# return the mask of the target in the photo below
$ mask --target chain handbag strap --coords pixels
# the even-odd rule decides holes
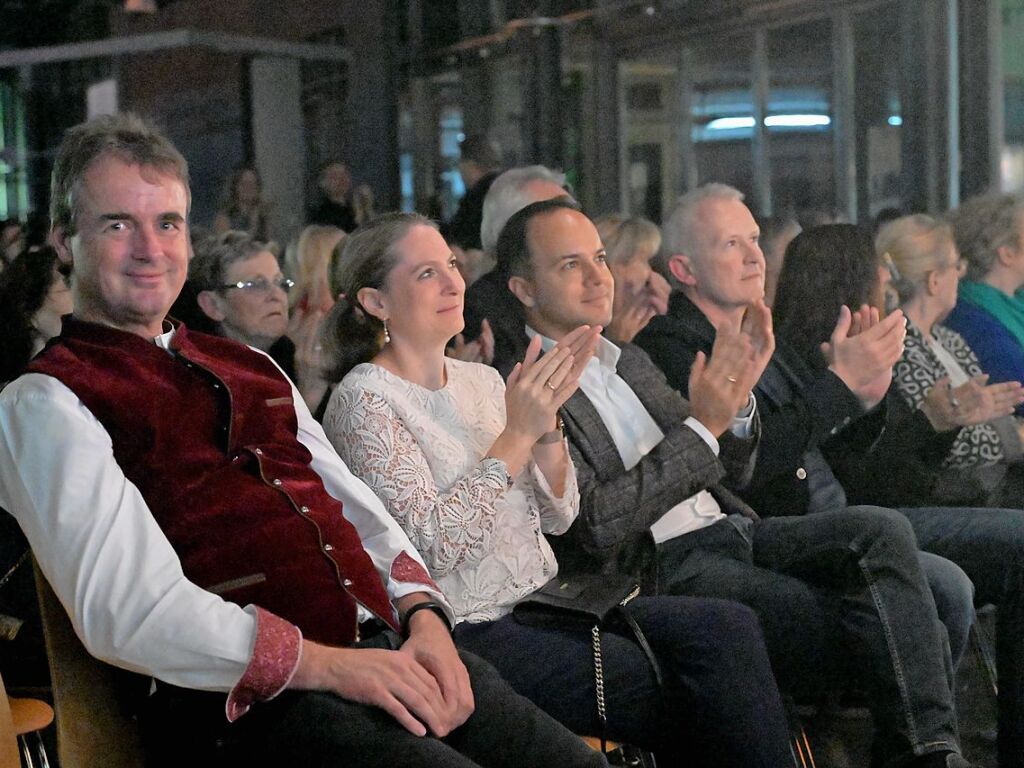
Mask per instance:
[[[600,626],[596,624],[591,629],[594,666],[595,688],[597,711],[599,723],[601,749],[602,753],[607,752],[607,727],[606,708],[604,692],[603,661],[601,646]]]

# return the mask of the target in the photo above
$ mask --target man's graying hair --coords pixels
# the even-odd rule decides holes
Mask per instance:
[[[498,176],[489,189],[483,203],[481,230],[481,238],[482,248],[485,253],[494,254],[500,234],[511,216],[531,202],[524,193],[524,187],[533,181],[546,181],[561,187],[565,186],[565,173],[553,171],[542,165],[534,165],[510,169]]]
[[[151,167],[181,182],[184,186],[189,208],[191,201],[188,166],[187,162],[174,145],[149,122],[132,113],[100,116],[71,128],[65,135],[57,154],[51,178],[50,212],[51,226],[62,228],[69,234],[76,234],[79,197],[84,176],[90,165],[103,155],[110,154],[129,164]]]
[[[668,269],[668,262],[671,257],[678,254],[685,254],[693,257],[699,249],[699,233],[700,223],[695,214],[697,209],[704,201],[714,199],[744,201],[744,193],[729,185],[714,182],[702,185],[686,193],[679,198],[662,225],[662,245],[656,260],[656,267],[670,282],[675,290],[681,287]]]

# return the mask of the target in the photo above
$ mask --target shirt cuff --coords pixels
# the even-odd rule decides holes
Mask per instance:
[[[234,722],[248,711],[253,703],[272,699],[287,687],[297,669],[300,657],[302,634],[297,627],[272,613],[256,606],[256,636],[252,657],[242,676],[229,693],[225,707],[228,722]]]
[[[708,446],[717,457],[720,450],[718,440],[703,424],[691,416],[685,419],[684,425],[690,427]]]
[[[756,410],[756,398],[751,391],[747,405],[741,410],[733,420],[730,426],[730,431],[735,437],[745,439],[750,437],[753,431],[753,427]]]

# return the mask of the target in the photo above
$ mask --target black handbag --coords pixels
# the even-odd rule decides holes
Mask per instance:
[[[557,576],[542,587],[516,604],[513,609],[513,617],[524,625],[565,630],[574,628],[591,633],[593,656],[597,712],[602,752],[607,752],[607,723],[604,691],[603,660],[601,650],[601,630],[618,622],[626,625],[650,663],[659,689],[663,686],[660,667],[642,630],[630,614],[621,609],[640,593],[640,587],[633,577],[621,574],[579,574],[570,576]]]

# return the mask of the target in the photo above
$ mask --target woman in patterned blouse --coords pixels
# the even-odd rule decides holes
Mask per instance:
[[[944,487],[951,503],[963,499],[967,487],[978,502],[993,506],[1021,507],[1024,470],[1021,460],[1024,425],[1012,415],[1013,408],[1024,399],[1019,384],[1013,382],[989,385],[973,351],[958,333],[940,325],[957,303],[957,285],[964,271],[949,225],[925,215],[914,215],[895,220],[882,229],[875,244],[881,259],[893,267],[893,283],[909,322],[905,351],[894,372],[895,384],[912,407],[918,407],[935,386],[946,390],[966,426],[962,426],[943,464],[946,469],[936,491],[940,496]]]
[[[456,612],[456,644],[490,661],[513,686],[575,732],[596,734],[595,672],[590,633],[577,627],[539,627],[522,624],[511,614],[515,604],[553,579],[559,567],[544,534],[564,534],[578,515],[579,499],[575,471],[557,421],[557,410],[576,389],[579,375],[594,351],[600,329],[583,326],[542,357],[537,336],[505,384],[494,368],[445,357],[445,345],[462,330],[464,285],[451,250],[432,223],[416,214],[387,214],[357,229],[346,241],[337,277],[342,297],[328,318],[325,345],[340,363],[333,376],[339,380],[324,417],[325,432],[349,467],[376,492],[419,550]],[[756,618],[744,606],[720,600],[639,596],[625,607],[647,636],[664,677],[661,685],[635,639],[609,630],[601,634],[608,735],[654,751],[661,766],[791,766],[784,715]]]

